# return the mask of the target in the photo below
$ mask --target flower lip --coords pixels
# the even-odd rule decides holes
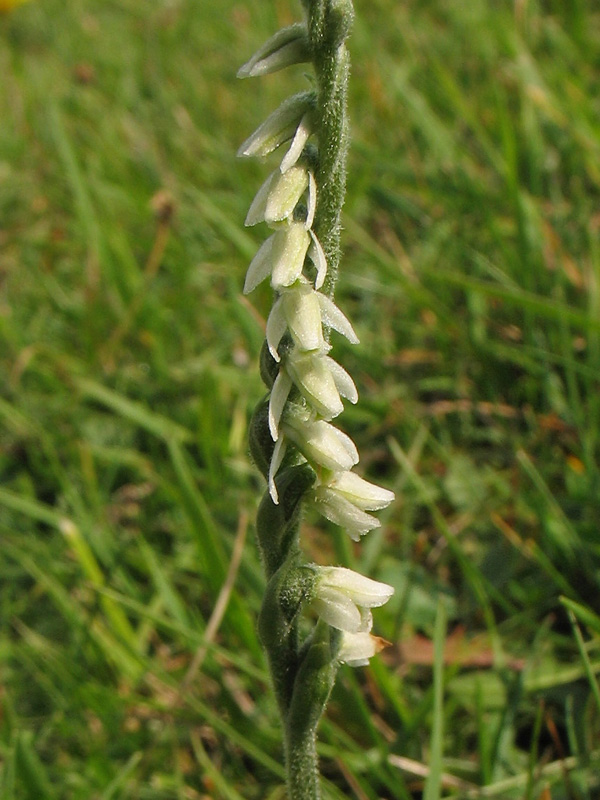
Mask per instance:
[[[364,666],[368,665],[369,659],[375,655],[391,643],[380,637],[375,636],[367,632],[359,632],[355,633],[343,632],[340,645],[337,656],[339,661],[353,667]]]

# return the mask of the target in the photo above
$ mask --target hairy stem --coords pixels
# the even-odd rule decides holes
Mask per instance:
[[[317,130],[319,145],[319,164],[316,176],[317,185],[319,189],[317,211],[315,219],[315,231],[321,242],[328,262],[328,273],[323,290],[332,298],[337,277],[341,252],[340,245],[341,213],[346,191],[346,165],[349,137],[347,110],[347,91],[349,72],[349,55],[344,42],[349,32],[353,18],[352,0],[308,0],[309,39],[317,81],[318,92],[317,103]]]

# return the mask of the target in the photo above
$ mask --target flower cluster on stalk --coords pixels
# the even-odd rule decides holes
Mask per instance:
[[[359,341],[350,321],[323,290],[329,264],[314,229],[320,192],[315,177],[318,149],[311,140],[318,139],[315,91],[306,91],[293,96],[280,105],[241,146],[237,155],[265,157],[289,143],[280,163],[261,186],[247,214],[245,225],[265,223],[273,232],[260,247],[248,268],[244,288],[246,295],[268,278],[276,297],[266,324],[266,343],[277,370],[271,390],[268,407],[268,428],[274,444],[268,472],[268,486],[272,503],[279,504],[276,478],[291,445],[296,462],[303,459],[315,470],[316,481],[306,498],[324,517],[343,528],[354,541],[381,524],[370,512],[385,508],[393,499],[393,493],[361,478],[353,470],[360,459],[354,441],[331,423],[343,410],[343,398],[355,404],[359,396],[351,376],[330,355],[329,331],[337,332],[354,344]],[[394,589],[345,568],[307,566],[314,574],[312,607],[324,622],[343,632],[337,658],[351,665],[362,665],[381,648],[383,640],[371,635],[372,617],[370,609],[386,603]],[[238,72],[238,77],[260,76],[310,59],[307,26],[301,22],[284,29],[270,38]]]

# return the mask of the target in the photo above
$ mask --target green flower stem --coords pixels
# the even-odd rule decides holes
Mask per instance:
[[[289,800],[317,800],[321,797],[319,781],[318,759],[316,749],[316,736],[317,728],[332,689],[337,671],[337,663],[332,654],[334,650],[338,633],[319,620],[296,676],[295,686],[288,713],[285,732],[286,760],[288,775]]]
[[[323,291],[332,297],[337,276],[341,252],[340,247],[341,213],[346,191],[346,165],[349,137],[347,109],[347,92],[349,73],[349,56],[344,42],[350,31],[354,14],[351,0],[305,0],[308,16],[309,40],[317,81],[318,92],[317,103],[317,132],[319,143],[319,163],[316,175],[318,190],[318,201],[314,227],[325,252],[328,264],[328,272]]]

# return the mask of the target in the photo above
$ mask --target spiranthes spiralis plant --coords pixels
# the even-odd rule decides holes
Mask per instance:
[[[351,0],[303,0],[305,20],[283,29],[270,38],[239,71],[239,78],[262,76],[296,63],[312,63],[316,89],[299,92],[282,103],[240,147],[238,155],[265,157],[284,152],[279,164],[261,186],[247,214],[246,225],[265,223],[272,231],[249,265],[244,288],[246,294],[268,278],[276,296],[266,324],[266,338],[261,355],[261,375],[270,392],[257,408],[250,425],[250,451],[269,484],[257,514],[257,535],[268,582],[259,620],[259,633],[267,654],[282,721],[290,800],[316,800],[320,795],[315,732],[331,691],[339,663],[364,666],[384,643],[371,633],[373,608],[383,605],[392,595],[392,588],[345,568],[306,563],[300,545],[300,516],[302,504],[310,504],[332,522],[344,528],[355,541],[381,523],[369,512],[385,508],[393,499],[392,492],[363,480],[352,470],[360,458],[352,440],[330,422],[343,411],[342,397],[354,404],[358,398],[352,377],[330,356],[332,331],[358,344],[354,328],[332,299],[340,258],[340,220],[345,191],[348,140],[347,95],[349,60],[346,44],[354,14]],[[300,624],[309,608],[318,619],[308,635]]]

